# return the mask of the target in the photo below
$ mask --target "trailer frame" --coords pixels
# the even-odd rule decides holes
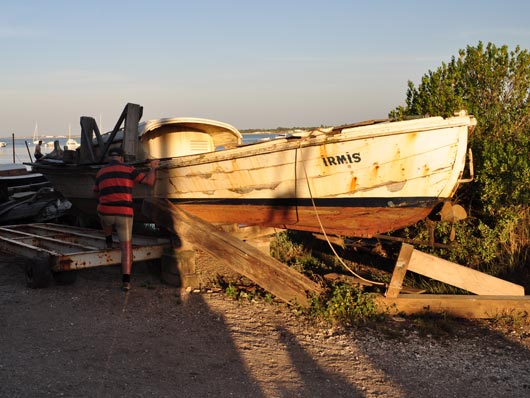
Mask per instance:
[[[49,223],[36,223],[5,226],[0,226],[0,251],[22,257],[28,260],[25,267],[26,282],[29,287],[36,288],[48,286],[52,276],[59,283],[66,284],[75,282],[76,270],[95,267],[116,265],[121,263],[121,252],[116,234],[112,235],[114,243],[112,248],[107,248],[104,234],[102,230]],[[132,239],[133,253],[133,262],[154,260],[162,258],[163,249],[170,246],[169,239],[139,235],[134,234]]]

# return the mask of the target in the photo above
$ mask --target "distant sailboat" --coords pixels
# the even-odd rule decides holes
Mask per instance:
[[[69,130],[68,139],[66,142],[66,146],[67,146],[69,150],[74,150],[79,147],[79,143],[75,140],[71,138],[71,125],[69,125]]]
[[[35,127],[33,135],[33,142],[35,145],[39,143],[38,132],[38,125],[36,122]]]

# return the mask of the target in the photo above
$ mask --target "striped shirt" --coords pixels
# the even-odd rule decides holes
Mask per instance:
[[[105,215],[113,215],[133,217],[133,202],[132,191],[134,184],[140,182],[146,177],[145,173],[138,170],[131,166],[127,165],[113,159],[109,164],[98,171],[95,182],[94,191],[99,198],[97,209],[98,213]]]

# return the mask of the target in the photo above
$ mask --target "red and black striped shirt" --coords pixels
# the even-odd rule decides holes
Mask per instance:
[[[134,217],[132,191],[134,184],[140,182],[146,177],[145,173],[138,170],[131,166],[127,165],[113,159],[109,164],[98,171],[95,182],[94,191],[99,197],[97,209],[98,213],[105,215],[116,215]]]

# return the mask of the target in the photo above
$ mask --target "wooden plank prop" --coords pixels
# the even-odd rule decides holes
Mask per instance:
[[[524,287],[452,262],[437,257],[417,250],[408,244],[403,244],[397,261],[389,288],[385,296],[392,298],[397,297],[403,281],[406,271],[411,271],[439,281],[468,291],[475,294],[482,295],[525,296]]]
[[[376,297],[378,305],[390,312],[413,314],[420,314],[426,312],[448,313],[454,316],[468,318],[489,318],[505,314],[529,313],[530,309],[530,296],[525,296],[524,287],[446,260],[441,259],[414,249],[412,245],[403,243],[391,280],[385,295]],[[475,295],[398,294],[402,291],[402,283],[407,271],[411,271],[474,293]]]
[[[144,200],[142,211],[147,217],[157,224],[164,227],[179,237],[181,241],[186,241],[210,254],[235,271],[250,279],[280,299],[288,303],[295,303],[304,307],[309,306],[308,293],[318,294],[323,290],[318,284],[284,264],[266,255],[261,251],[225,232],[205,221],[188,213],[164,199],[149,198]]]
[[[521,296],[525,296],[524,287],[478,271],[422,252],[414,249],[408,265],[408,270],[428,277],[463,289],[478,295],[494,295]]]

